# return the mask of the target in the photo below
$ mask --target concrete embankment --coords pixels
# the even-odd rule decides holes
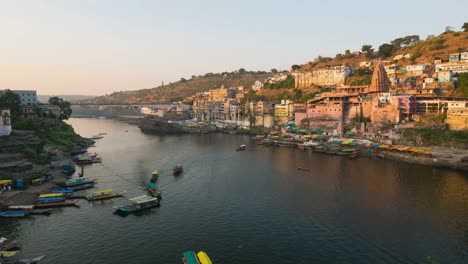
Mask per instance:
[[[408,163],[424,165],[436,167],[441,167],[468,171],[468,162],[463,161],[464,157],[468,156],[467,151],[459,150],[455,154],[453,150],[449,149],[438,148],[438,150],[433,152],[432,156],[419,155],[409,154],[411,153],[388,151],[381,151],[379,152],[385,156],[383,157],[387,159],[400,161]]]

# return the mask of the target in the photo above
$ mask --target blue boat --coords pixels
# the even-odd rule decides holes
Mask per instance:
[[[63,189],[60,189],[56,190],[52,190],[52,193],[57,193],[70,194],[74,192],[74,190]]]
[[[199,264],[199,262],[194,251],[187,251],[185,252],[184,253],[183,262],[186,264]]]
[[[28,216],[28,212],[23,210],[9,210],[11,211],[6,211],[0,212],[0,217],[16,218],[20,217],[24,217]]]
[[[38,198],[37,200],[40,202],[55,202],[64,200],[64,198],[62,197],[52,197],[48,198]]]

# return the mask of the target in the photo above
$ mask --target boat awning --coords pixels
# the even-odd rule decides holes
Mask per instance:
[[[2,257],[12,257],[16,255],[17,251],[0,251],[0,254],[4,256]]]
[[[21,209],[30,210],[34,208],[34,205],[14,205],[7,207],[10,209]]]
[[[160,172],[157,170],[155,170],[151,173],[154,174],[158,174]]]
[[[52,190],[53,193],[72,193],[75,191],[71,190]]]
[[[188,251],[184,252],[184,257],[186,261],[187,264],[199,264],[199,263],[195,254],[195,252],[191,251]]]
[[[50,193],[46,194],[43,194],[39,195],[39,198],[46,198],[59,197],[63,196],[63,193]]]
[[[98,194],[109,193],[113,191],[112,189],[105,189],[101,190],[98,190],[93,192],[93,194]]]
[[[157,198],[152,197],[147,195],[144,195],[140,196],[130,199],[129,200],[138,204],[156,200],[157,202]]]
[[[11,180],[0,180],[0,185],[8,184],[12,182]]]

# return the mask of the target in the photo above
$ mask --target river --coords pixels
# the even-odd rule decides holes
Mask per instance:
[[[206,251],[216,264],[292,263],[420,263],[430,256],[441,263],[468,263],[468,176],[462,172],[415,165],[391,161],[362,158],[352,160],[342,157],[325,155],[287,148],[277,148],[252,144],[246,136],[218,134],[166,136],[149,135],[141,133],[138,127],[114,120],[98,119],[69,119],[78,134],[89,137],[100,132],[109,133],[89,151],[98,152],[104,163],[85,167],[85,175],[98,177],[98,189],[112,187],[115,191],[126,190],[129,198],[146,193],[144,189],[154,168],[161,171],[158,183],[163,194],[162,207],[124,218],[112,214],[112,207],[125,204],[126,199],[120,198],[96,203],[80,202],[81,208],[61,208],[50,216],[37,216],[22,220],[0,220],[1,235],[20,240],[22,256],[35,256],[45,254],[44,264],[90,264],[133,263],[137,264],[180,263],[185,250]],[[185,172],[177,177],[172,176],[170,170],[175,163],[184,164]],[[246,151],[236,153],[235,148],[242,143],[249,145]],[[296,167],[307,167],[312,171],[300,171]]]

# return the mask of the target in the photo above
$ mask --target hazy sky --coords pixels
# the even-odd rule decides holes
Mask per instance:
[[[401,36],[417,34],[423,38],[429,34],[440,34],[448,24],[459,30],[463,23],[468,21],[468,1],[455,0],[387,1],[348,0],[270,1],[241,0],[231,1],[212,0],[172,1],[104,0],[0,0],[0,89],[36,89],[41,94],[104,94],[116,91],[147,88],[189,77],[210,72],[232,71],[241,68],[252,70],[288,69],[293,64],[302,64],[320,55],[332,56],[347,49],[359,50],[363,44],[371,44],[375,46]]]

